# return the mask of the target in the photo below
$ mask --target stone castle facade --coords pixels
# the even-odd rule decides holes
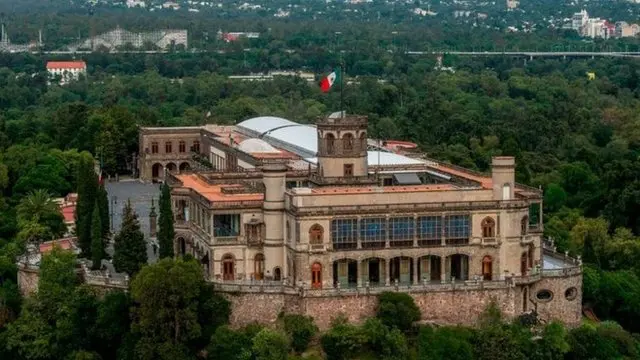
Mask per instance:
[[[139,174],[146,181],[166,181],[172,188],[176,233],[175,254],[191,254],[199,260],[208,279],[233,301],[233,323],[240,325],[255,321],[272,322],[282,310],[312,315],[323,329],[341,312],[356,322],[374,313],[377,294],[383,291],[406,291],[414,297],[426,321],[472,324],[491,299],[497,300],[507,317],[535,310],[546,320],[557,319],[574,326],[581,320],[582,276],[580,262],[555,253],[552,244],[544,245],[542,237],[542,191],[515,183],[515,162],[513,157],[493,157],[491,174],[482,174],[426,158],[420,154],[400,154],[367,137],[367,117],[333,114],[309,126],[274,117],[253,118],[232,126],[214,126],[171,128],[141,128]]]

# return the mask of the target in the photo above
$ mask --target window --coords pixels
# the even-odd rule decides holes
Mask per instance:
[[[386,230],[386,218],[365,218],[360,220],[360,237],[363,248],[381,248],[385,246]]]
[[[311,270],[311,276],[312,288],[316,288],[317,289],[322,287],[322,266],[321,264],[316,262],[312,265]]]
[[[353,164],[344,164],[344,176],[347,177],[352,177],[353,175]]]
[[[193,142],[192,151],[196,153],[200,153],[200,142],[197,140],[196,140]]]
[[[353,249],[357,247],[358,225],[357,219],[337,219],[331,221],[331,229],[332,241],[334,249]]]
[[[483,258],[482,263],[482,270],[483,280],[488,281],[492,280],[492,260],[491,256],[488,255]]]
[[[445,236],[447,245],[452,245],[467,244],[469,239],[470,231],[470,223],[468,215],[452,215],[445,217]]]
[[[334,153],[335,137],[333,134],[329,133],[329,135],[328,133],[325,140],[326,142],[326,152],[329,156],[330,155]]]
[[[323,242],[323,227],[317,224],[315,224],[310,228],[309,233],[309,243],[312,244],[322,244]]]
[[[257,280],[261,280],[265,277],[264,276],[265,258],[263,254],[256,254],[254,258],[254,279]]]
[[[576,299],[578,294],[578,291],[576,287],[569,287],[565,292],[565,298],[570,301],[572,301]]]
[[[238,236],[240,227],[240,214],[225,214],[223,215],[214,215],[214,237],[225,237]]]
[[[165,143],[165,153],[171,153],[172,151],[172,141],[171,143],[170,141]]]
[[[438,246],[441,244],[442,230],[442,218],[439,216],[423,216],[418,218],[418,229],[417,227],[418,242],[420,246]]]
[[[223,256],[222,261],[222,266],[223,280],[234,280],[234,273],[235,269],[234,260],[233,256],[231,254],[227,254]]]
[[[285,237],[287,241],[287,242],[291,242],[291,226],[289,221],[287,219],[286,224],[285,232],[286,231]]]
[[[151,151],[153,154],[157,154],[158,152],[158,143],[156,142],[152,142],[151,147]]]
[[[345,151],[351,151],[353,150],[354,140],[353,135],[349,133],[348,133],[343,136],[343,147]]]
[[[539,290],[541,291],[537,292],[536,297],[539,301],[547,302],[552,300],[553,298],[553,293],[549,290]]]
[[[415,223],[413,217],[400,217],[396,218],[389,218],[389,226],[390,234],[389,232],[390,245],[391,247],[398,246],[413,246],[413,239],[415,231]]]
[[[521,234],[522,236],[527,235],[528,231],[529,220],[528,216],[524,216],[521,221]]]
[[[503,191],[502,200],[510,200],[511,198],[511,188],[510,184],[504,184],[503,187]]]
[[[181,141],[183,140],[179,141],[179,152],[182,153],[186,152],[186,145],[185,141]]]
[[[492,218],[488,217],[489,218],[485,218],[482,222],[482,236],[486,238],[491,238],[495,237],[495,222]]]

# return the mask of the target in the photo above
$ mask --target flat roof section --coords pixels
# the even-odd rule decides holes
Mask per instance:
[[[215,185],[209,184],[204,180],[200,178],[197,174],[182,174],[180,175],[174,175],[178,180],[182,182],[184,188],[188,188],[196,192],[206,198],[207,200],[215,202],[226,202],[249,201],[260,201],[264,199],[264,195],[260,193],[227,194],[223,193],[223,188],[237,188],[243,186],[238,184],[230,185]]]

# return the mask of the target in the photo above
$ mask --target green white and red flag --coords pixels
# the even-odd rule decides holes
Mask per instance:
[[[336,82],[340,81],[340,76],[341,76],[339,67],[338,69],[337,67],[334,71],[322,79],[320,85],[322,93],[323,92],[328,92]]]

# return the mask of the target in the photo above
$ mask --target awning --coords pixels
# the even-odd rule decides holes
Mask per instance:
[[[418,185],[422,184],[421,180],[419,178],[416,173],[397,173],[393,175],[394,181],[397,185]]]

